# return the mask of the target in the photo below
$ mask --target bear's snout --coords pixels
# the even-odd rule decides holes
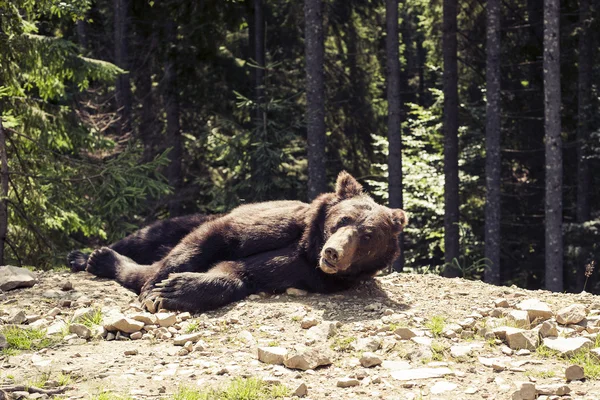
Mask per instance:
[[[358,243],[358,232],[355,227],[350,226],[344,227],[335,232],[326,242],[321,253],[321,258],[319,266],[324,272],[331,274],[346,270],[351,266]]]

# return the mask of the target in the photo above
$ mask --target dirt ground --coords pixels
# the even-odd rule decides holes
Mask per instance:
[[[549,304],[553,312],[577,302],[586,305],[592,314],[600,308],[600,297],[589,294],[561,294],[487,285],[481,282],[442,278],[438,276],[395,273],[362,283],[355,289],[335,295],[308,294],[304,296],[283,294],[267,297],[256,296],[213,312],[197,315],[171,328],[173,336],[194,331],[199,333],[203,345],[184,356],[171,339],[148,338],[132,340],[125,336],[120,340],[65,338],[48,348],[3,356],[0,362],[0,379],[4,385],[25,384],[33,385],[41,379],[64,380],[69,388],[61,397],[69,399],[87,398],[106,390],[140,399],[167,397],[182,386],[206,388],[225,384],[237,377],[255,377],[281,383],[293,391],[303,382],[308,388],[307,399],[511,399],[520,382],[532,382],[538,387],[545,384],[566,384],[571,392],[566,396],[545,398],[600,399],[600,380],[565,381],[565,369],[570,363],[557,357],[544,358],[535,351],[520,355],[509,351],[500,340],[485,339],[465,328],[454,337],[452,333],[434,334],[436,330],[447,331],[458,323],[469,325],[468,317],[481,324],[488,319],[497,299],[505,299],[512,305],[524,299],[537,298]],[[47,272],[39,274],[39,283],[31,288],[15,290],[4,294],[0,308],[6,317],[22,309],[29,317],[39,315],[51,322],[63,320],[67,323],[78,309],[88,307],[104,310],[118,310],[126,315],[140,312],[135,303],[136,295],[113,282],[96,278],[86,273]],[[257,359],[257,347],[279,347],[290,349],[299,344],[330,350],[332,354],[331,365],[303,371],[265,363]],[[450,373],[442,377],[404,380],[396,378],[404,371],[424,368],[449,369]],[[334,320],[335,332],[315,336],[301,326],[304,319],[313,319],[321,325]],[[364,351],[372,351],[384,364],[364,368],[359,360]],[[420,339],[403,340],[394,331],[400,327],[407,327],[421,333]],[[459,345],[469,346],[473,350],[463,357],[454,357],[451,348]],[[341,378],[349,378],[351,387],[338,387]],[[73,290],[62,290],[68,280],[72,284]],[[494,359],[499,366],[490,366],[485,359]]]

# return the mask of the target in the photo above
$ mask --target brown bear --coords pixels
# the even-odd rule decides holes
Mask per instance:
[[[75,271],[85,264],[87,271],[98,276],[113,279],[138,293],[143,304],[149,299],[154,301],[151,308],[198,312],[214,309],[258,292],[280,292],[292,287],[312,292],[328,293],[342,290],[390,265],[399,254],[398,236],[408,221],[404,211],[379,205],[363,191],[362,187],[349,173],[343,172],[338,175],[335,192],[322,194],[309,204],[298,201],[275,201],[243,205],[224,215],[214,217],[194,216],[192,222],[179,219],[163,221],[141,230],[113,245],[95,250],[89,257],[79,252],[72,253],[69,259]],[[171,229],[176,230],[177,243],[169,237]]]

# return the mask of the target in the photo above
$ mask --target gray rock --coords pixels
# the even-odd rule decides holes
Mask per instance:
[[[552,321],[544,321],[540,327],[539,331],[540,335],[542,338],[547,337],[557,337],[558,335],[558,328],[556,322]]]
[[[257,349],[258,353],[258,360],[265,363],[279,365],[284,363],[284,360],[288,353],[287,349],[280,347],[260,347]]]
[[[322,347],[321,348],[317,347],[310,348],[302,345],[298,345],[288,352],[284,358],[284,364],[287,368],[305,370],[314,369],[320,366],[330,365],[332,362],[333,354],[328,348]]]
[[[301,322],[301,328],[304,329],[308,329],[313,327],[319,324],[319,320],[317,318],[309,317],[305,317]]]
[[[581,337],[565,338],[561,337],[553,338],[548,337],[543,339],[543,345],[549,348],[558,352],[564,356],[569,356],[582,349],[591,348],[593,344],[591,340],[586,338]]]
[[[336,333],[336,322],[324,321],[320,324],[309,328],[306,334],[307,341],[312,342],[323,342]]]
[[[144,323],[144,325],[156,325],[158,324],[158,320],[155,314],[147,313],[138,313],[130,316],[130,318]]]
[[[431,394],[440,394],[454,390],[459,386],[455,383],[443,380],[435,383],[430,389]]]
[[[563,308],[556,313],[556,319],[558,323],[563,325],[572,324],[576,324],[583,320],[586,317],[587,313],[586,307],[582,304],[573,304],[564,308]]]
[[[552,318],[553,314],[551,308],[547,303],[543,302],[536,298],[532,298],[518,303],[516,307],[520,310],[527,311],[530,321],[539,320],[546,320]]]
[[[358,379],[345,377],[346,378],[342,378],[337,381],[337,387],[345,388],[350,387],[357,386],[361,383],[357,380]]]
[[[5,336],[5,335],[0,333],[0,350],[6,349],[8,346],[7,340]]]
[[[202,336],[202,332],[195,332],[193,333],[176,336],[174,339],[174,344],[178,346],[183,346],[186,342],[191,341],[189,342],[195,343],[199,340],[200,340]]]
[[[92,331],[86,326],[82,324],[74,323],[69,326],[69,332],[75,334],[79,337],[85,339],[89,339],[92,335]]]
[[[513,321],[516,327],[524,329],[530,329],[530,322],[529,315],[527,311],[517,310],[511,310],[506,317],[508,320]]]
[[[142,338],[143,336],[142,332],[137,331],[139,332],[130,333],[130,339],[133,340],[138,340]]]
[[[523,349],[534,350],[538,347],[539,343],[539,333],[535,330],[527,331],[521,330],[523,331],[511,332],[507,332],[506,335],[507,344],[511,349],[516,350]]]
[[[369,368],[382,364],[382,361],[380,357],[374,353],[370,352],[364,352],[362,356],[359,361],[363,367]]]
[[[517,391],[520,395],[516,398],[523,400],[534,400],[537,396],[537,391],[534,383],[528,382],[517,382]],[[513,399],[515,399],[515,394],[513,394]]]
[[[162,327],[168,327],[172,326],[177,322],[177,318],[176,314],[172,313],[157,313],[156,316],[158,324]]]
[[[0,266],[0,290],[4,291],[8,291],[19,288],[33,287],[38,281],[36,276],[33,272],[26,269],[13,266]]]
[[[12,311],[9,315],[7,319],[7,323],[9,324],[13,324],[17,325],[24,324],[27,320],[26,312],[20,309],[17,309]]]
[[[109,320],[103,325],[106,330],[111,331],[119,331],[124,332],[130,334],[141,330],[144,326],[144,322],[137,321],[127,317],[121,316]]]
[[[417,336],[421,335],[422,333],[416,329],[412,328],[404,327],[399,327],[393,332],[397,335],[403,340],[409,340],[414,337]]]
[[[581,380],[584,379],[585,375],[584,370],[581,366],[574,364],[566,368],[565,372],[565,376],[567,381]]]
[[[373,352],[377,350],[381,347],[381,339],[376,337],[369,337],[367,338],[361,338],[353,342],[351,345],[354,350],[360,352]]]
[[[537,392],[541,395],[562,396],[569,394],[571,391],[570,387],[564,384],[557,383],[559,384],[536,385]]]
[[[60,320],[56,321],[47,328],[46,333],[46,334],[52,336],[50,335],[60,334],[66,329],[67,325],[64,321]]]
[[[307,385],[303,382],[301,382],[293,391],[291,396],[304,397],[308,394],[308,390]]]

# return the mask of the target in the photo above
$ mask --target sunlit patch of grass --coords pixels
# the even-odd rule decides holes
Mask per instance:
[[[445,317],[437,315],[435,316],[434,316],[427,322],[425,326],[429,329],[434,336],[437,337],[441,336],[445,326]]]
[[[199,390],[186,387],[181,387],[171,398],[171,400],[266,400],[277,399],[289,396],[290,392],[289,388],[283,385],[269,385],[257,378],[236,378],[228,384],[220,388],[207,389]]]
[[[131,396],[127,396],[119,395],[109,391],[105,391],[100,393],[92,395],[87,399],[90,400],[132,400]]]
[[[200,325],[198,320],[191,320],[189,324],[187,326],[185,332],[188,334],[198,331],[200,329]]]
[[[102,318],[103,320],[102,311],[99,309],[94,309],[94,310],[93,314],[86,316],[78,322],[86,326],[91,329],[95,326],[103,324],[102,323]]]
[[[46,336],[45,330],[37,329],[25,329],[13,326],[12,326],[1,329],[1,333],[6,337],[7,343],[7,347],[3,350],[2,354],[7,355],[13,355],[20,350],[37,350],[48,347],[56,343],[56,340]]]
[[[356,341],[356,337],[335,337],[331,345],[330,344],[331,349],[336,351],[343,352],[350,352],[353,350],[352,343]]]
[[[548,378],[552,378],[556,376],[556,372],[552,370],[528,370],[525,372],[525,376],[529,377],[533,377],[543,379]]]
[[[268,346],[273,347],[278,347],[280,345],[279,341],[275,340],[268,342]]]
[[[445,355],[447,348],[444,344],[436,341],[433,341],[430,347],[432,352],[432,360],[435,361],[442,361],[445,357]]]
[[[590,349],[583,349],[569,356],[563,356],[558,352],[543,345],[540,345],[536,350],[537,355],[542,358],[552,358],[564,360],[571,364],[575,364],[579,365],[584,369],[585,377],[589,379],[600,380],[600,362],[595,355],[590,352]],[[600,340],[597,337],[595,345],[597,346]]]

